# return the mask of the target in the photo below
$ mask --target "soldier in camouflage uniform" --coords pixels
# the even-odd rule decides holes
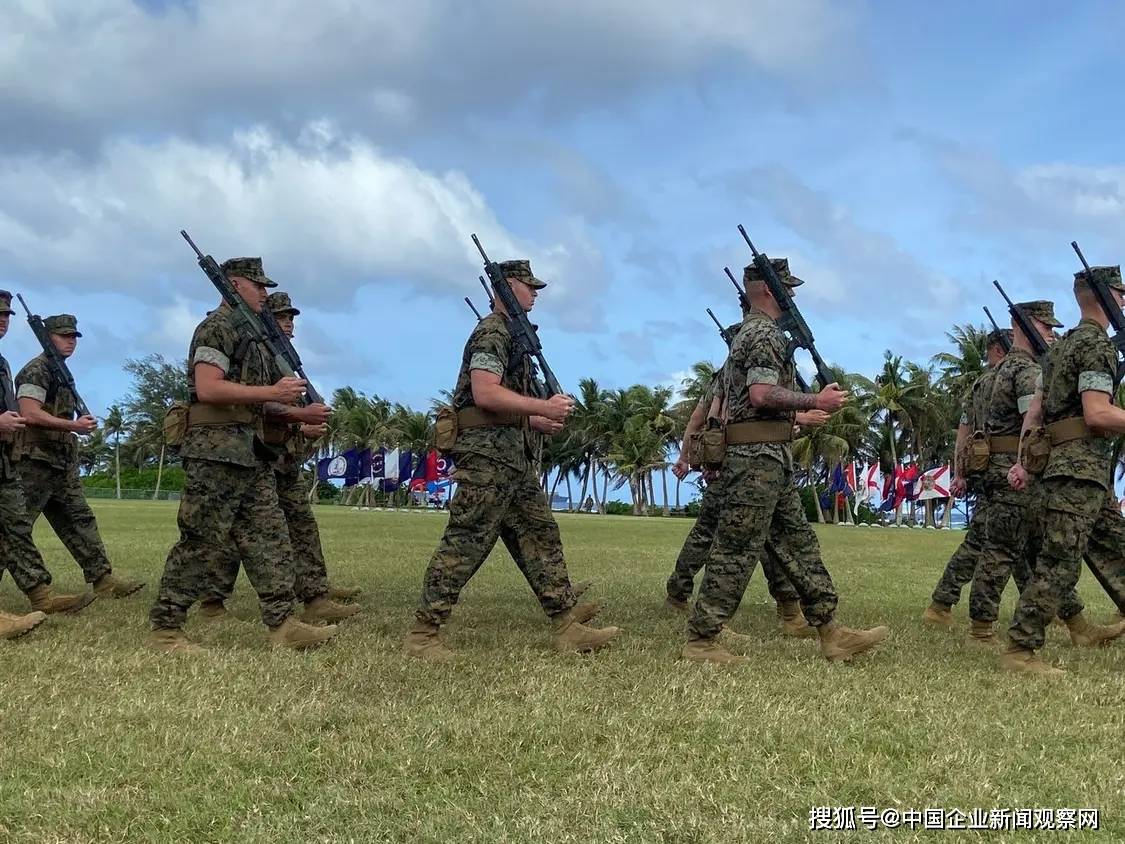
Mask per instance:
[[[123,598],[140,590],[144,582],[121,579],[114,575],[92,511],[86,500],[79,476],[77,435],[91,434],[98,426],[94,416],[77,416],[75,395],[54,374],[45,353],[41,353],[22,368],[14,380],[21,412],[27,424],[22,436],[21,457],[17,468],[22,481],[28,516],[34,524],[41,512],[63,544],[81,568],[85,578],[99,597]],[[72,355],[81,336],[74,315],[61,314],[45,317],[44,324],[57,351],[66,360]]]
[[[684,658],[705,662],[730,663],[746,661],[717,644],[716,637],[737,609],[751,575],[771,533],[779,544],[779,557],[786,574],[800,596],[805,617],[818,631],[822,654],[829,660],[845,660],[876,645],[888,632],[883,626],[869,631],[853,631],[833,621],[837,600],[832,580],[821,559],[817,538],[809,525],[794,481],[791,448],[795,412],[817,409],[830,413],[842,407],[848,395],[833,383],[814,395],[796,391],[795,370],[787,340],[775,322],[782,312],[755,266],[745,268],[744,279],[752,308],[732,346],[727,366],[727,444],[722,472],[724,504],[688,629],[689,639],[682,652]],[[790,274],[787,259],[773,259],[774,269],[791,294],[802,281]]]
[[[306,604],[302,619],[307,622],[332,622],[345,619],[361,611],[357,604],[341,604],[334,601],[328,578],[318,527],[310,500],[310,478],[300,470],[309,456],[309,443],[328,433],[326,424],[310,424],[310,420],[320,419],[320,407],[291,407],[281,416],[266,415],[263,425],[264,442],[278,453],[274,468],[278,499],[286,521],[295,564],[295,595]],[[238,549],[232,545],[228,558],[216,562],[212,572],[212,582],[200,608],[202,616],[213,619],[226,617],[225,601],[233,591],[240,565]],[[286,292],[274,292],[268,296],[266,305],[287,337],[293,338],[294,318],[300,313]],[[337,588],[336,595],[355,595],[359,590]],[[280,377],[280,372],[274,371],[272,377]]]
[[[50,577],[32,540],[32,526],[27,516],[21,488],[12,453],[15,439],[26,426],[19,412],[9,365],[4,357],[0,355],[0,554],[5,562],[3,570],[9,571],[20,589],[30,595],[49,590]],[[14,639],[32,631],[46,619],[46,613],[40,609],[28,614],[16,615],[0,612],[0,639]],[[0,289],[0,339],[6,335],[14,312],[10,307],[11,293]]]
[[[564,559],[559,531],[535,472],[528,428],[550,435],[560,432],[575,403],[563,394],[546,400],[530,397],[530,362],[513,344],[509,318],[498,298],[493,312],[476,325],[466,345],[452,403],[459,429],[451,451],[456,462],[457,491],[451,502],[448,525],[424,575],[421,602],[404,644],[407,655],[444,662],[453,656],[439,638],[439,627],[447,622],[462,589],[487,558],[502,531],[509,531],[517,542],[525,565],[525,574],[545,613],[552,619],[556,648],[566,651],[588,651],[602,647],[618,634],[617,628],[591,629],[577,620],[574,614],[575,599]],[[499,265],[520,307],[529,312],[544,283],[534,276],[527,260],[512,260]]]
[[[1011,331],[993,331],[988,335],[986,352],[988,367],[974,382],[963,402],[963,411],[957,434],[957,441],[954,454],[954,475],[951,492],[956,496],[962,496],[968,490],[976,494],[976,504],[963,541],[950,559],[932,595],[930,606],[922,613],[923,622],[946,627],[953,626],[951,608],[959,601],[963,586],[971,581],[982,551],[988,516],[988,497],[978,477],[969,477],[965,464],[965,448],[971,435],[976,432],[983,432],[987,421],[987,405],[996,371],[1006,354],[1005,349],[1011,342]]]
[[[1063,598],[1077,583],[1083,555],[1097,543],[1098,553],[1089,555],[1089,564],[1106,567],[1105,577],[1121,579],[1125,556],[1125,524],[1117,508],[1107,509],[1107,493],[1112,494],[1111,466],[1112,442],[1107,436],[1125,433],[1125,411],[1113,405],[1118,363],[1117,354],[1106,333],[1109,321],[1091,290],[1085,270],[1075,275],[1074,291],[1083,319],[1050,349],[1040,388],[1025,417],[1024,431],[1044,426],[1052,446],[1042,478],[1044,505],[1041,548],[1030,582],[1020,596],[1009,631],[1009,644],[1000,660],[1003,669],[1048,675],[1064,673],[1046,664],[1035,653],[1044,645],[1046,625],[1057,615]],[[1125,290],[1119,266],[1091,268],[1096,280],[1106,283],[1117,308],[1125,301]],[[1018,464],[1008,474],[1014,489],[1027,487],[1027,472]]]
[[[186,477],[178,514],[180,538],[168,555],[157,600],[150,613],[151,624],[150,645],[165,652],[196,652],[202,650],[185,636],[182,630],[189,607],[204,594],[211,567],[227,556],[232,541],[237,546],[249,578],[258,595],[261,614],[275,647],[304,648],[323,644],[337,632],[335,626],[313,627],[292,618],[294,574],[293,554],[284,517],[278,502],[273,466],[276,455],[262,443],[262,418],[265,404],[294,405],[304,393],[304,380],[290,377],[272,378],[273,364],[264,348],[239,331],[239,313],[224,301],[195,329],[188,353],[190,402],[180,452]],[[264,274],[260,258],[230,259],[221,266],[235,291],[255,314],[265,305],[267,287],[275,286]]]
[[[704,566],[713,541],[723,504],[721,473],[705,469],[703,473],[706,483],[701,498],[699,514],[681,549],[666,585],[666,606],[688,615],[695,577]],[[761,562],[770,594],[776,604],[780,630],[784,635],[802,638],[816,636],[816,631],[808,625],[800,609],[799,596],[786,576],[778,556],[777,544],[772,538],[767,541]],[[722,369],[713,375],[707,390],[700,399],[686,427],[680,453],[672,468],[673,474],[681,481],[690,471],[687,455],[689,438],[703,427],[708,415],[722,416]],[[819,425],[826,421],[828,415],[811,411],[797,416],[798,425]],[[727,328],[727,336],[736,336],[740,323]]]
[[[1032,483],[1017,491],[1009,485],[1008,474],[1016,460],[1024,417],[1032,402],[1041,371],[1030,341],[1013,318],[1013,342],[1011,351],[997,369],[991,390],[986,427],[990,448],[989,464],[982,480],[989,503],[989,516],[984,544],[973,580],[970,596],[971,637],[979,641],[994,642],[993,625],[997,619],[1003,590],[1011,575],[1022,593],[1031,576],[1027,540],[1034,532],[1038,491]],[[1094,625],[1085,620],[1082,603],[1071,588],[1062,597],[1058,615],[1068,628],[1075,643],[1086,646],[1096,645],[1121,635],[1125,628]],[[1054,340],[1053,328],[1062,327],[1054,315],[1053,303],[1042,299],[1017,305],[1031,321],[1034,328],[1048,345]]]

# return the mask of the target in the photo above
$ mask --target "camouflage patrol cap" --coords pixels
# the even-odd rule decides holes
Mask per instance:
[[[803,280],[790,273],[788,258],[773,258],[769,260],[775,272],[784,284],[789,287],[795,287],[804,284]],[[750,264],[744,268],[744,285],[752,282],[765,280],[755,264]]]
[[[1017,307],[1022,310],[1025,314],[1053,328],[1059,328],[1063,325],[1054,315],[1054,307],[1052,302],[1045,300],[1035,300],[1027,302],[1018,303]]]
[[[1123,284],[1120,265],[1091,266],[1094,279],[1104,283],[1108,286],[1121,292],[1125,292],[1125,284]],[[1087,272],[1083,270],[1075,273],[1074,278],[1074,289],[1076,293],[1082,289],[1089,289]]]
[[[273,292],[267,298],[267,306],[274,315],[287,313],[295,316],[301,314],[300,310],[293,306],[289,294],[285,292]]]
[[[986,346],[1011,346],[1013,339],[1013,333],[1011,329],[994,329],[987,334]]]
[[[12,294],[6,290],[0,290],[0,314],[6,314],[10,315],[16,313],[11,307]]]
[[[532,287],[540,290],[546,286],[545,282],[535,277],[532,272],[529,260],[520,259],[518,260],[510,260],[499,263],[499,268],[506,278],[510,278],[515,277]]]
[[[65,336],[70,336],[81,337],[82,335],[77,328],[77,320],[75,316],[68,314],[51,315],[44,319],[44,325],[49,333]]]
[[[274,287],[278,285],[264,274],[261,257],[241,257],[228,259],[219,266],[228,277],[236,276],[245,278],[253,282],[261,284],[267,287]]]

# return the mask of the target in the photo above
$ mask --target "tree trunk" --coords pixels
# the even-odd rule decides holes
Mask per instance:
[[[162,441],[158,463],[158,472],[156,482],[156,486],[152,500],[158,500],[162,478],[162,472],[165,455],[165,445]]]
[[[603,480],[601,500],[599,504],[599,513],[604,515],[606,511],[606,507],[608,491],[608,486],[610,473],[608,468],[603,466]]]
[[[682,481],[677,477],[675,486],[676,502],[676,510],[682,510],[681,501],[681,485]]]
[[[568,500],[567,509],[568,512],[574,512],[574,501],[572,492],[570,472],[566,472],[565,483]]]
[[[825,517],[820,502],[818,487],[815,481],[810,476],[810,484],[812,488],[818,523],[825,523]]]
[[[653,474],[653,470],[650,468],[645,471],[643,478],[646,485],[645,489],[646,493],[646,503],[645,512],[648,513],[649,509],[655,506],[655,495]]]
[[[896,478],[898,467],[898,462],[893,415],[889,411],[887,414],[887,424],[889,431],[889,443],[891,452],[892,464],[892,488],[895,492],[896,496],[895,509],[895,525],[901,525],[902,519],[902,502],[897,499],[897,483]]]
[[[633,514],[638,516],[643,514],[644,499],[643,478],[639,470],[630,475],[630,489],[633,500]]]
[[[588,483],[590,479],[590,464],[587,462],[582,474],[578,508],[581,512],[584,508],[587,495]]]
[[[670,506],[668,496],[667,469],[667,465],[663,464],[661,467],[662,489],[663,515],[667,517],[670,515]]]
[[[119,444],[120,434],[115,434],[115,477],[116,499],[121,500],[121,486],[120,463]]]
[[[599,497],[597,471],[597,460],[591,455],[589,467],[589,472],[591,479],[591,491],[595,506],[595,509],[598,514],[604,514],[604,494],[600,499]]]
[[[553,504],[556,490],[561,479],[561,469],[560,472],[556,474],[554,481],[551,486],[550,492],[548,496],[548,503],[549,509],[553,509]]]

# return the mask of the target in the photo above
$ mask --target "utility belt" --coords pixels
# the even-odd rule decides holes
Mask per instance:
[[[1093,438],[1100,436],[1091,431],[1086,424],[1083,417],[1070,417],[1045,425],[1045,431],[1052,445],[1057,445],[1077,439]]]
[[[1083,417],[1075,416],[1066,418],[1050,423],[1043,427],[1032,429],[1026,432],[1023,445],[1021,463],[1029,473],[1038,474],[1045,470],[1052,448],[1064,443],[1082,439],[1089,439],[1101,437],[1087,426]]]
[[[1018,435],[1006,435],[1002,436],[989,436],[989,450],[992,455],[1003,454],[1017,454],[1019,450],[1020,438]]]
[[[768,443],[787,443],[793,440],[793,424],[787,420],[770,420],[730,423],[725,425],[719,420],[713,417],[708,419],[705,428],[688,436],[686,460],[693,469],[717,469],[721,467],[725,458],[725,449],[729,445]]]
[[[727,445],[768,443],[787,443],[793,440],[794,425],[790,420],[769,420],[732,423],[727,424],[725,429],[726,435],[725,440]]]
[[[53,443],[67,444],[74,440],[73,434],[65,431],[48,429],[34,426],[28,426],[14,436],[21,439],[24,444]]]
[[[495,413],[476,406],[467,407],[457,411],[448,405],[438,411],[435,422],[435,445],[438,450],[443,452],[452,450],[455,446],[460,430],[472,428],[493,427],[504,427],[521,428],[525,426],[527,417],[515,414],[505,414]]]
[[[248,424],[257,426],[261,435],[260,415],[252,406],[236,405],[215,405],[196,402],[191,403],[177,402],[166,413],[163,426],[165,443],[174,448],[181,445],[188,429],[194,427],[240,424]]]

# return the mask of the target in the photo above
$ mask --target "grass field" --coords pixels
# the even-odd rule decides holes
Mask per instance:
[[[827,527],[819,535],[841,595],[840,620],[855,625],[889,624],[892,636],[874,656],[845,665],[825,664],[810,641],[781,640],[760,572],[754,575],[736,627],[759,636],[748,666],[724,670],[677,661],[685,623],[662,609],[663,583],[690,521],[560,516],[572,576],[597,581],[590,595],[606,604],[600,621],[625,628],[615,647],[594,657],[564,657],[550,651],[547,627],[527,587],[503,551],[496,553],[465,592],[446,637],[463,658],[451,667],[408,662],[399,653],[425,564],[445,521],[440,514],[364,513],[326,506],[318,510],[334,581],[363,585],[365,613],[345,625],[335,643],[309,654],[269,651],[251,590],[241,578],[233,609],[246,622],[207,627],[193,618],[188,631],[210,647],[203,658],[169,658],[142,649],[147,613],[175,527],[174,504],[99,502],[95,505],[117,571],[149,581],[139,598],[97,602],[78,617],[54,618],[24,641],[0,644],[4,689],[0,704],[0,842],[155,841],[643,841],[702,842],[840,840],[842,833],[808,831],[813,806],[871,806],[903,809],[1098,807],[1105,840],[1125,840],[1122,681],[1125,645],[1095,652],[1073,649],[1057,627],[1051,631],[1047,655],[1072,671],[1062,682],[1002,675],[993,654],[965,644],[964,602],[955,633],[924,630],[918,617],[959,534]],[[79,588],[81,577],[48,527],[36,532],[59,587]],[[1087,574],[1079,586],[1094,619],[1104,620],[1113,609]],[[911,842],[936,835],[900,828],[874,837]],[[1024,841],[1059,833],[987,833],[989,841]],[[23,609],[23,600],[6,577],[0,606]]]

